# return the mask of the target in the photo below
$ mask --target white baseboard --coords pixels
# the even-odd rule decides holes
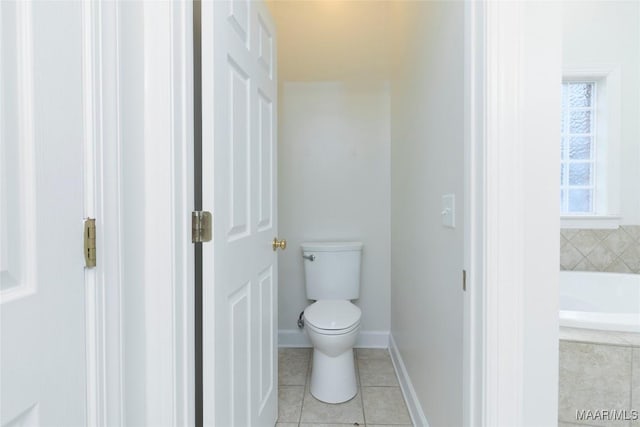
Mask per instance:
[[[388,348],[389,342],[389,331],[361,331],[358,336],[355,347],[358,348]],[[278,330],[278,347],[312,347],[311,343],[303,329],[294,329],[292,330]]]
[[[400,383],[401,389],[403,394],[414,426],[425,427],[429,426],[408,374],[397,346],[391,334],[389,334],[389,348],[393,364]]]
[[[360,331],[355,347],[358,348],[388,348],[389,342],[389,331]]]
[[[312,347],[310,342],[306,334],[303,329],[292,329],[288,330],[278,330],[278,347]]]

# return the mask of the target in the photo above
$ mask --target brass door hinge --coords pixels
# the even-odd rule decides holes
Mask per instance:
[[[196,243],[207,242],[211,241],[212,237],[212,214],[207,211],[192,211],[192,243]]]
[[[96,230],[95,219],[87,218],[84,222],[84,249],[85,265],[87,268],[91,268],[95,267],[97,262],[96,249]]]

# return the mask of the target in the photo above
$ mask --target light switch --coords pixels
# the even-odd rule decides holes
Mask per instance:
[[[441,213],[442,219],[442,224],[444,227],[455,228],[455,194],[446,194],[442,196],[442,209]]]

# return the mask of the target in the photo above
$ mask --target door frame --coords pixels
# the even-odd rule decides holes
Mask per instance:
[[[116,159],[119,140],[113,141],[113,130],[117,125],[117,101],[111,96],[117,89],[113,78],[117,76],[109,66],[108,58],[113,58],[115,27],[113,11],[117,6],[115,2],[110,5],[103,2],[83,2],[82,8],[83,143],[84,153],[84,218],[96,218],[96,228],[100,234],[96,241],[96,252],[100,257],[95,268],[85,268],[85,319],[87,398],[87,424],[93,426],[123,425],[122,412],[122,370],[120,353],[122,349],[120,310],[122,252],[120,245],[122,240],[120,190],[120,176],[112,167],[118,165]]]
[[[463,416],[465,426],[552,425],[557,422],[558,357],[558,311],[559,208],[557,198],[557,164],[549,161],[557,158],[560,110],[558,90],[561,74],[561,11],[558,4],[539,2],[534,3],[519,2],[467,1],[465,17],[466,44],[465,171],[466,200],[465,223],[465,268],[469,273],[464,303]]]
[[[542,205],[545,197],[516,197],[520,191],[554,192],[557,183],[541,173],[550,171],[544,157],[555,151],[556,127],[553,115],[560,110],[547,84],[552,80],[555,65],[561,71],[559,53],[560,27],[558,5],[515,2],[467,2],[467,96],[466,145],[467,194],[465,267],[470,274],[465,301],[465,395],[463,399],[465,425],[545,425],[557,415],[557,297],[552,292],[557,289],[558,221],[554,202]],[[149,352],[149,374],[164,372],[162,377],[148,383],[147,413],[164,425],[190,424],[193,419],[193,351],[188,334],[194,311],[183,304],[176,311],[178,274],[193,289],[193,249],[183,241],[190,231],[190,212],[193,208],[192,104],[192,3],[184,0],[172,4],[144,4],[144,63],[161,74],[150,79],[145,108],[145,146],[155,148],[146,152],[144,177],[149,194],[143,208],[160,212],[169,233],[157,233],[144,242],[149,247],[172,247],[180,241],[179,251],[143,261],[141,268],[147,280],[160,277],[152,271],[155,263],[168,265],[175,274],[159,281],[163,291],[143,301],[151,319],[162,319],[163,310],[170,306],[172,315],[166,324],[174,333],[167,335],[162,328],[148,328],[148,348],[165,352],[170,356],[159,361]],[[124,183],[120,153],[119,104],[127,101],[117,97],[121,74],[111,63],[119,57],[118,3],[100,2],[84,8],[85,49],[84,66],[86,102],[94,107],[85,115],[86,159],[93,169],[88,169],[87,188],[95,191],[86,204],[86,214],[113,218],[98,238],[98,251],[108,258],[104,266],[87,273],[95,292],[88,293],[87,332],[96,331],[87,354],[90,383],[88,389],[89,420],[100,426],[124,424],[122,287],[126,285],[128,271],[123,271],[122,248],[124,223],[130,220],[120,192]],[[542,271],[535,273],[532,255],[544,261]],[[533,111],[538,125],[534,128],[524,112]],[[153,166],[157,161],[171,164],[169,172]],[[548,59],[547,67],[533,65],[531,59]],[[208,405],[203,409],[211,420],[215,407]],[[530,141],[545,141],[532,153]],[[543,73],[543,79],[534,79],[532,68]],[[534,360],[528,357],[533,347],[539,350]],[[534,30],[545,24],[544,36]],[[151,132],[158,123],[164,124],[159,132]],[[154,224],[141,224],[149,233]],[[535,324],[540,338],[531,336]],[[153,104],[159,99],[169,103]]]
[[[181,426],[194,424],[194,323],[193,316],[194,258],[191,240],[191,212],[193,208],[193,122],[192,1],[146,2],[127,6],[137,8],[124,21],[124,6],[117,2],[100,0],[82,3],[83,52],[82,57],[83,78],[85,185],[85,217],[96,217],[98,262],[95,269],[85,269],[86,295],[87,424],[93,426],[123,426],[135,420],[150,425]],[[123,126],[123,106],[134,102],[140,115],[133,128]],[[127,334],[132,322],[143,322],[143,336],[138,337],[139,346],[127,348]],[[143,254],[134,261],[125,258],[125,247],[139,236]],[[127,198],[125,188],[133,184],[132,179],[143,182],[134,184],[145,190],[134,200]],[[141,154],[136,163],[126,159],[123,150],[134,143]],[[141,395],[128,389],[127,376],[139,375]],[[136,95],[123,90],[133,83],[145,82]],[[121,65],[130,57],[142,58],[125,69]],[[134,295],[125,291],[137,285],[144,291]],[[131,229],[140,230],[140,235],[131,236]],[[127,39],[135,32],[137,41]],[[136,362],[145,368],[139,373]]]

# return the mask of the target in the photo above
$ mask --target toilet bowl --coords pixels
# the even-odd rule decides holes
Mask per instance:
[[[319,300],[307,307],[304,312],[305,324],[305,329],[314,347],[313,362],[310,391],[315,398],[326,403],[339,403],[347,401],[354,397],[357,392],[357,383],[355,373],[353,350],[360,328],[361,310],[348,300]]]
[[[349,400],[357,394],[357,387],[353,354],[353,350],[360,328],[361,310],[350,301],[359,299],[360,293],[360,273],[363,244],[359,242],[307,242],[301,244],[304,265],[306,297],[315,301],[304,310],[305,329],[314,347],[310,391],[316,399],[329,403],[341,403]]]

